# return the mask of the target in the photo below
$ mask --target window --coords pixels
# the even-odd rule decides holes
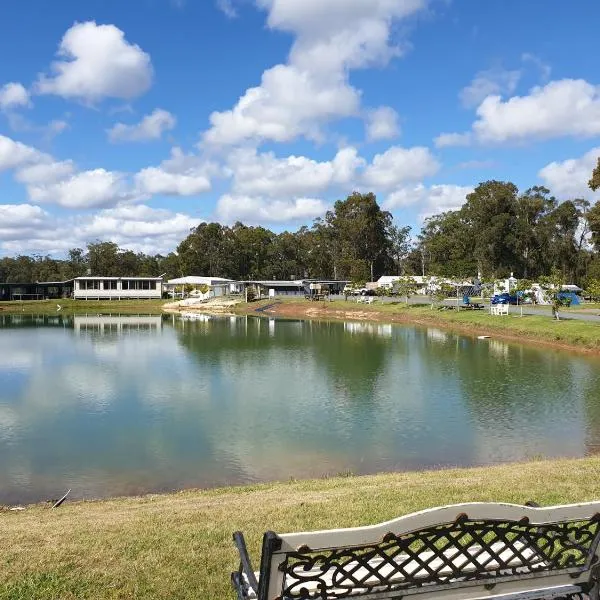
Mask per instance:
[[[104,290],[117,290],[117,280],[106,280],[103,282],[103,286]]]
[[[81,280],[80,279],[79,284],[81,290],[99,290],[100,288],[100,281],[98,280]]]

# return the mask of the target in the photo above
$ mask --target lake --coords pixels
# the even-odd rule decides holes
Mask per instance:
[[[258,317],[208,317],[194,322],[174,316],[122,316],[108,315],[39,317],[0,315],[0,505],[58,498],[70,487],[75,499],[349,473],[365,473],[456,465],[477,465],[539,457],[580,456],[596,452],[600,445],[600,361],[596,358],[539,347],[463,337],[436,329],[366,323],[280,320]]]

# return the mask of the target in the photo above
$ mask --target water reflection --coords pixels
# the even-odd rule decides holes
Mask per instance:
[[[2,315],[0,325],[0,503],[48,498],[71,486],[75,496],[96,496],[317,475],[348,470],[356,472],[455,464],[474,464],[544,455],[579,456],[596,448],[600,439],[600,370],[595,359],[490,340],[476,340],[437,330],[364,323],[309,322],[255,317],[214,316],[209,319],[182,319],[177,316],[120,316],[106,315],[35,317]]]

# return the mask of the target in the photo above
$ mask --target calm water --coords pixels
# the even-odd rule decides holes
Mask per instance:
[[[361,473],[443,465],[469,465],[543,456],[582,456],[600,447],[600,362],[596,359],[491,340],[475,340],[431,329],[356,323],[326,323],[228,317],[212,318],[204,322],[185,322],[176,317],[0,317],[0,504],[57,498],[70,487],[74,497],[98,497],[195,486],[210,486],[346,472]]]

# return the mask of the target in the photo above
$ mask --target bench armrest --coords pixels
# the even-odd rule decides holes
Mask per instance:
[[[254,573],[248,553],[244,537],[242,532],[237,531],[233,535],[233,540],[238,550],[240,558],[240,563],[238,571],[232,573],[232,581],[240,599],[251,596],[255,598],[258,596],[258,582]]]

